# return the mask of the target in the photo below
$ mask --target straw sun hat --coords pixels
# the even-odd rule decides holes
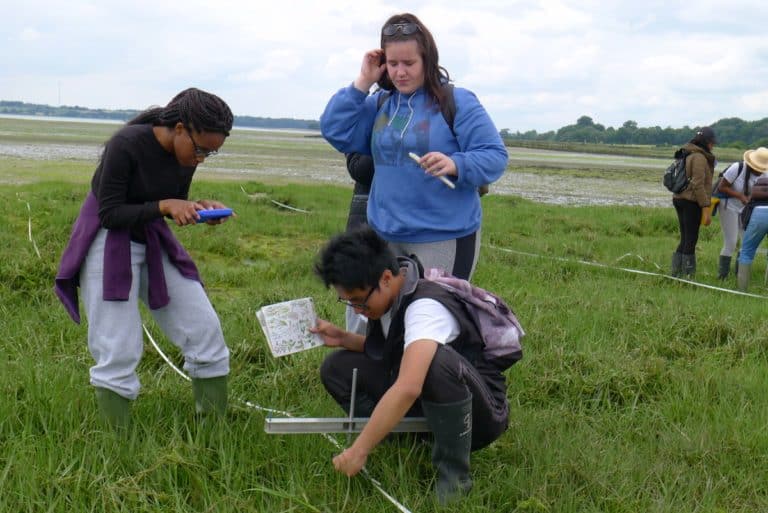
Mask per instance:
[[[748,150],[743,154],[743,159],[746,164],[755,171],[759,173],[765,173],[768,169],[768,148],[760,147],[754,150]]]

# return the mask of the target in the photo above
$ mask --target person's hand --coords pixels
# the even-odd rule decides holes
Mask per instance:
[[[372,85],[380,79],[387,65],[380,63],[385,52],[381,49],[374,49],[365,53],[361,66],[360,74],[355,81],[354,86],[359,90],[368,93]]]
[[[163,216],[170,216],[178,226],[182,226],[196,223],[199,217],[196,210],[200,210],[205,207],[199,202],[176,199],[167,199],[159,201],[158,205],[160,212]]]
[[[345,450],[340,454],[333,458],[333,464],[335,469],[340,472],[345,474],[349,477],[356,475],[365,465],[367,458],[367,453],[357,448],[353,444],[353,446]]]
[[[706,226],[710,225],[712,220],[711,217],[711,210],[709,207],[705,207],[705,208],[703,212],[702,225]]]
[[[742,193],[741,196],[740,201],[744,204],[746,205],[750,200],[748,196]]]
[[[440,152],[429,152],[422,156],[419,162],[424,171],[433,176],[443,176],[448,175],[457,176],[458,174],[455,162],[448,156]]]
[[[320,335],[324,342],[325,346],[330,347],[342,347],[343,336],[347,333],[328,321],[318,318],[317,323],[315,327],[310,327],[310,332],[315,333]]]
[[[197,203],[203,205],[204,209],[218,209],[229,208],[224,204],[215,200],[198,200]],[[217,219],[210,219],[205,221],[206,224],[213,225],[221,224],[227,221],[230,217],[225,217]],[[232,218],[237,216],[233,211]]]

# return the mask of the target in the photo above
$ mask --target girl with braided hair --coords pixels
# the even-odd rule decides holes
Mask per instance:
[[[143,347],[139,299],[147,305],[156,322],[185,356],[184,368],[192,378],[196,412],[221,415],[226,409],[229,356],[218,317],[205,293],[195,264],[172,232],[164,218],[170,218],[179,226],[194,224],[200,219],[199,210],[226,207],[216,200],[188,200],[189,189],[196,166],[219,150],[232,128],[233,114],[225,102],[213,94],[191,87],[179,93],[164,107],[150,108],[131,120],[108,140],[91,182],[91,189],[75,222],[69,243],[62,256],[54,288],[73,320],[79,324],[78,287],[82,290],[83,302],[88,320],[88,348],[96,363],[90,370],[90,383],[94,386],[99,409],[110,425],[119,431],[126,431],[130,421],[130,403],[138,396],[140,384],[135,370],[141,358]],[[220,219],[205,221],[210,225],[225,222]]]

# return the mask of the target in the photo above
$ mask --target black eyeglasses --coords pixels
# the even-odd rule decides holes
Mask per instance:
[[[374,291],[378,288],[378,283],[376,286],[372,287],[362,302],[363,303],[355,303],[341,298],[337,298],[337,301],[346,305],[354,309],[367,310],[368,308],[367,303]]]
[[[187,133],[193,145],[195,154],[198,157],[202,157],[207,158],[215,155],[218,153],[217,150],[211,150],[198,146],[194,139],[192,135],[192,131],[188,128],[186,128]]]
[[[394,24],[391,24],[384,27],[382,32],[384,36],[395,36],[398,32],[404,35],[410,35],[420,30],[419,25],[414,23],[398,23]]]

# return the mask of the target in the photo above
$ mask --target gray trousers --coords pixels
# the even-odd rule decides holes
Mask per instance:
[[[107,230],[101,229],[90,249],[80,273],[80,284],[84,306],[88,321],[88,348],[96,363],[90,370],[90,383],[94,386],[109,389],[124,397],[133,400],[138,396],[140,385],[136,370],[143,351],[143,333],[139,305],[139,299],[147,305],[148,278],[145,257],[146,245],[131,242],[131,267],[133,279],[128,301],[104,301],[102,292],[104,248]],[[163,265],[170,301],[165,307],[149,311],[166,336],[182,351],[185,360],[184,369],[193,378],[211,378],[229,374],[229,351],[225,343],[219,319],[200,283],[183,277],[164,254]]]
[[[736,249],[739,238],[743,239],[744,231],[740,225],[739,214],[740,213],[727,209],[721,201],[719,211],[721,229],[723,236],[723,246],[719,256],[732,256]],[[728,201],[737,201],[735,200],[725,200]]]
[[[457,277],[470,281],[476,267],[480,249],[481,235],[480,229],[475,233],[456,239],[426,243],[411,243],[389,242],[390,246],[397,255],[408,256],[412,254],[416,255],[425,269],[432,268],[440,268]]]

